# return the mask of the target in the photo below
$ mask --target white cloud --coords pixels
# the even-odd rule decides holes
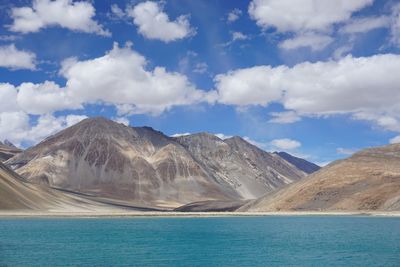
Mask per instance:
[[[301,118],[296,112],[292,111],[287,111],[285,112],[271,112],[270,114],[273,118],[268,121],[272,123],[286,124],[293,123],[301,120]]]
[[[53,112],[59,110],[70,109],[74,109],[81,108],[81,103],[75,100],[65,88],[61,88],[53,82],[47,81],[40,84],[27,83],[23,83],[17,88],[18,90],[17,102],[20,108],[24,111],[30,114],[45,114]]]
[[[193,72],[196,73],[197,73],[201,74],[206,72],[208,68],[208,64],[204,62],[199,62],[201,63],[197,63],[194,68]]]
[[[214,135],[223,140],[233,137],[230,135],[226,135],[222,133],[216,133],[218,134],[214,134]]]
[[[126,119],[121,117],[128,114],[143,113],[158,114],[175,106],[195,104],[201,102],[214,102],[217,96],[215,91],[207,92],[195,88],[184,75],[174,72],[168,72],[164,67],[156,67],[152,69],[147,69],[147,60],[128,46],[120,48],[116,43],[112,50],[101,57],[82,61],[72,58],[65,60],[59,73],[66,79],[66,84],[63,88],[51,81],[46,81],[42,83],[23,83],[18,86],[0,82],[0,140],[9,139],[18,144],[25,142],[34,143],[52,133],[70,125],[83,117],[73,115],[69,116],[54,117],[53,112],[69,109],[81,109],[85,104],[96,103],[102,103],[115,106],[120,117],[115,119],[122,123],[127,123]],[[38,123],[31,127],[32,115],[40,115]]]
[[[172,137],[177,137],[191,135],[191,133],[187,133],[189,132],[185,133],[177,133],[170,136]]]
[[[17,92],[14,86],[10,84],[6,83],[0,83],[0,114],[4,112],[8,112],[17,111],[19,110],[17,103]]]
[[[187,15],[180,15],[175,21],[171,21],[168,16],[163,10],[163,6],[159,2],[145,1],[126,11],[134,20],[134,24],[138,26],[139,33],[149,39],[157,39],[166,42],[174,41],[195,35],[196,31],[190,25]]]
[[[352,44],[346,44],[336,49],[335,50],[333,53],[333,59],[338,60],[349,54],[353,48],[354,45]]]
[[[126,15],[126,13],[116,4],[112,4],[111,7],[111,11],[114,16],[120,19],[123,19]]]
[[[238,31],[230,33],[232,34],[232,40],[233,42],[239,40],[245,40],[249,39],[249,37],[241,32],[237,32]]]
[[[390,142],[390,144],[400,143],[400,135],[399,135],[397,136],[396,136],[392,138],[391,138],[389,142]]]
[[[265,106],[272,102],[281,100],[282,96],[282,92],[280,89],[278,84],[280,81],[282,74],[287,68],[285,65],[277,68],[273,68],[269,66],[254,66],[256,67],[231,71],[226,74],[217,75],[214,80],[215,81],[219,96],[218,101],[225,104],[232,104],[242,106],[256,104]]]
[[[323,49],[335,40],[331,37],[326,35],[322,35],[313,33],[306,33],[308,34],[304,34],[298,35],[293,38],[284,40],[284,41],[279,44],[279,47],[284,49],[289,50],[295,49],[303,47],[309,47],[314,51],[322,50]]]
[[[341,148],[342,147],[336,149],[336,151],[337,154],[347,155],[351,155],[355,153],[356,151],[355,149]]]
[[[228,23],[231,23],[239,19],[239,18],[242,14],[242,11],[240,9],[237,8],[233,9],[230,13],[229,11],[227,19]]]
[[[381,16],[379,17],[370,17],[353,19],[348,22],[340,31],[344,33],[362,33],[379,28],[386,27],[388,27],[390,23],[390,18],[385,16]]]
[[[118,118],[114,118],[113,120],[118,123],[125,124],[123,125],[129,126],[130,123],[128,118],[124,117],[116,117]]]
[[[369,120],[389,130],[397,130],[398,126],[400,107],[400,96],[399,92],[400,76],[392,73],[397,73],[400,68],[400,55],[386,54],[357,58],[348,56],[338,61],[331,61],[311,63],[307,62],[296,65],[290,68],[285,66],[259,66],[231,71],[226,74],[218,75],[215,79],[215,85],[219,95],[218,102],[240,106],[259,105],[265,106],[272,102],[279,102],[287,109],[295,112],[301,116],[322,116],[338,114],[353,114],[355,119]]]
[[[260,27],[265,28],[275,27],[279,32],[296,32],[319,31],[329,31],[333,24],[348,20],[353,12],[357,11],[373,3],[373,0],[351,0],[353,1],[343,0],[330,1],[322,0],[299,0],[295,1],[289,0],[253,0],[249,6],[249,13],[252,19],[254,19]]]
[[[64,62],[62,70],[60,72],[67,80],[66,91],[76,101],[83,103],[93,103],[99,101],[111,104],[118,105],[121,111],[130,111],[126,114],[143,113],[149,113],[158,114],[174,106],[191,104],[202,101],[209,97],[209,94],[201,90],[197,90],[188,80],[186,76],[175,72],[168,72],[164,67],[156,67],[152,70],[146,70],[147,60],[129,47],[120,48],[115,43],[113,49],[104,56],[94,59],[83,61],[78,61],[74,59],[70,59]]]
[[[10,44],[12,45],[4,46],[0,46],[0,67],[2,67],[9,68],[13,70],[20,69],[28,69],[33,70],[36,68],[35,63],[36,59],[36,55],[34,53],[17,49],[14,44]]]
[[[301,143],[298,141],[292,139],[284,138],[282,139],[277,139],[270,141],[271,145],[278,149],[286,150],[290,150],[295,149],[301,147]]]
[[[287,0],[252,0],[248,10],[251,18],[264,30],[271,28],[275,29],[279,33],[291,33],[295,36],[280,43],[280,47],[284,49],[296,49],[302,47],[311,47],[313,51],[318,51],[323,49],[333,41],[332,35],[335,30],[334,26],[348,22],[354,12],[358,11],[372,4],[374,0],[351,0],[353,1],[343,0],[330,1],[322,0],[299,0],[295,1]],[[354,27],[368,27],[359,25]],[[374,27],[370,23],[369,27]]]
[[[19,147],[23,143],[30,145],[36,144],[49,136],[88,117],[81,115],[72,115],[56,117],[49,115],[44,115],[40,116],[35,124],[31,126],[29,115],[22,111],[17,112],[6,112],[0,113],[0,139],[2,140],[7,139]]]
[[[84,1],[74,2],[71,0],[34,0],[31,7],[23,7],[13,8],[11,11],[11,15],[13,19],[13,23],[10,27],[10,31],[25,33],[36,32],[43,28],[54,26],[57,26],[75,31],[78,31],[90,33],[95,33],[101,35],[108,36],[111,34],[102,28],[93,18],[95,15],[95,9],[91,3]]]
[[[229,34],[231,34],[231,38],[228,42],[220,44],[217,46],[226,47],[231,45],[235,42],[238,41],[242,41],[250,39],[250,36],[244,34],[244,33],[236,31],[234,31]]]
[[[400,47],[400,3],[392,7],[391,24],[391,42],[395,45],[399,47]]]

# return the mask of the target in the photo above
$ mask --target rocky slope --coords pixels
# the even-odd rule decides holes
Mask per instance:
[[[345,211],[368,210],[380,210],[385,211],[400,210],[400,143],[386,146],[368,149],[358,152],[348,159],[337,161],[323,168],[319,171],[298,182],[291,185],[268,196],[263,197],[244,206],[239,210],[246,211],[265,211],[298,210]]]
[[[3,144],[3,142],[0,142],[0,162],[3,162],[9,159],[15,155],[21,152],[23,150],[21,150],[16,147],[11,143],[6,140]]]
[[[189,203],[203,201],[235,201],[257,197],[275,189],[304,177],[306,174],[278,156],[263,151],[238,138],[234,138],[223,141],[213,136],[201,134],[180,138],[171,138],[148,127],[130,127],[102,118],[87,119],[48,138],[39,144],[11,158],[6,163],[31,182],[65,190],[88,194],[98,197],[116,199],[140,206],[163,207],[175,208]]]
[[[285,152],[274,152],[274,153],[295,166],[299,169],[308,174],[314,173],[315,172],[322,168],[317,165],[304,159],[293,156]]]
[[[195,134],[178,137],[177,141],[187,148],[196,160],[201,163],[204,169],[217,180],[224,181],[237,191],[243,199],[254,199],[259,197],[266,193],[303,178],[306,174],[278,156],[264,151],[249,143],[239,137],[234,137],[223,140],[213,135],[206,133]]]
[[[116,208],[72,195],[67,194],[54,190],[29,183],[3,164],[0,162],[0,210],[15,210],[48,211],[96,211],[116,209]]]

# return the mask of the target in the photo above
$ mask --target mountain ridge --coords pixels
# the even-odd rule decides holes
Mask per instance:
[[[150,127],[130,127],[100,117],[85,120],[47,138],[38,144],[9,159],[6,163],[31,182],[78,192],[94,194],[100,197],[112,198],[156,207],[170,207],[174,208],[194,202],[209,201],[235,201],[258,197],[270,191],[304,177],[306,174],[281,158],[257,148],[242,139],[222,140],[215,136],[207,133],[178,137],[170,137]],[[205,159],[208,152],[217,160],[217,164]],[[240,148],[247,153],[239,152]]]
[[[387,211],[400,210],[400,144],[394,144],[381,147],[369,148],[358,152],[346,159],[336,161],[296,183],[294,183],[271,194],[249,203],[238,209],[242,211],[340,211],[374,210]]]

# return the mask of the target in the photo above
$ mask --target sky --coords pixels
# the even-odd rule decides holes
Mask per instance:
[[[257,0],[247,1],[209,0],[187,1],[180,0],[142,1],[2,0],[0,4],[0,140],[6,139],[23,148],[31,146],[51,135],[88,117],[102,116],[132,126],[150,126],[171,136],[201,132],[213,133],[222,138],[238,135],[267,151],[285,151],[322,165],[347,156],[363,148],[400,142],[400,1],[390,0]]]

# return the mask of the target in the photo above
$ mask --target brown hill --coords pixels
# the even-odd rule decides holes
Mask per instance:
[[[99,211],[104,210],[115,209],[114,207],[99,203],[72,195],[56,191],[49,188],[36,185],[27,182],[21,177],[8,168],[4,164],[0,163],[0,210],[8,210],[53,211],[89,211],[94,210]]]
[[[319,171],[296,183],[290,185],[268,196],[263,197],[244,206],[239,210],[246,211],[268,211],[291,210],[345,211],[368,210],[400,210],[400,143],[387,146],[367,149],[357,153],[347,159],[337,161],[323,168]]]

